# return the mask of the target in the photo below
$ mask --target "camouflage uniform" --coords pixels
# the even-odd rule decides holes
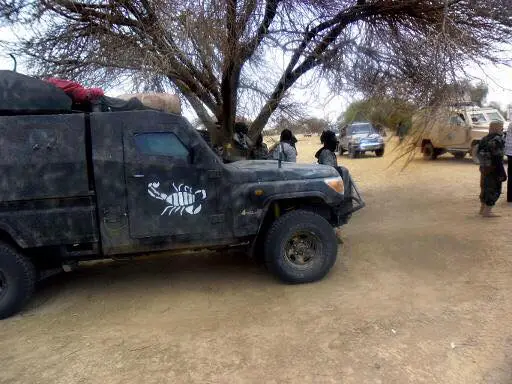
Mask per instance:
[[[512,177],[511,179],[512,171],[512,122],[511,122],[508,127],[505,143],[505,155],[507,155],[508,161],[508,168],[507,195],[507,202],[512,202]]]
[[[478,149],[478,155],[480,163],[480,171],[481,175],[480,184],[481,188],[480,201],[487,206],[494,206],[501,193],[502,187],[502,182],[506,180],[506,176],[503,164],[504,148],[504,142],[502,134],[492,133],[487,135],[480,141]]]
[[[334,167],[338,167],[336,154],[332,151],[326,148],[322,148],[321,150],[317,152],[316,156],[318,159],[318,163],[320,164],[329,165]]]
[[[293,145],[286,141],[282,141],[274,148],[269,157],[272,159],[277,160],[279,159],[279,152],[281,151],[282,155],[281,156],[282,161],[289,162],[296,162],[297,154],[297,152]]]
[[[259,146],[257,146],[251,149],[249,156],[250,159],[259,160],[264,160],[268,158],[269,154],[268,148],[266,144],[264,143],[263,143]]]
[[[334,132],[328,130],[323,132],[320,138],[321,142],[324,146],[316,152],[315,156],[318,160],[319,164],[329,165],[334,167],[338,166],[337,162],[337,158],[335,153],[338,143],[338,141]]]

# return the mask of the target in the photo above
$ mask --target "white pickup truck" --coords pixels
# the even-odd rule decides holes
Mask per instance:
[[[442,154],[448,152],[452,154],[457,158],[464,158],[467,153],[472,153],[473,148],[479,141],[483,137],[488,134],[489,125],[492,120],[499,120],[503,122],[506,129],[509,124],[497,109],[484,107],[484,108],[473,105],[463,105],[461,106],[438,109],[434,111],[430,109],[421,109],[413,118],[413,127],[412,131],[417,137],[417,143],[421,146],[421,150],[425,158],[433,160]]]

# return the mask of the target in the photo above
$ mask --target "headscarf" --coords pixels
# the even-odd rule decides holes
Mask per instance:
[[[280,141],[283,142],[287,142],[291,144],[292,142],[293,136],[292,132],[288,129],[283,129],[280,135]]]
[[[335,152],[338,142],[338,141],[334,132],[329,130],[325,130],[327,131],[323,131],[321,135],[320,140],[323,145],[323,147],[319,149],[315,155],[316,158],[319,158],[321,152],[326,149],[332,151],[330,152]]]

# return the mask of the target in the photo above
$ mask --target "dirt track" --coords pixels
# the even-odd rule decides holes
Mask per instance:
[[[280,284],[259,267],[239,256],[218,254],[183,256],[92,267],[54,279],[41,289],[23,314],[0,323],[0,383],[285,383],[512,383],[512,237],[512,209],[501,198],[496,210],[503,214],[501,218],[485,220],[477,217],[478,170],[471,160],[458,161],[447,155],[434,162],[425,162],[418,158],[403,172],[387,168],[393,154],[388,152],[384,158],[338,159],[353,172],[368,204],[343,230],[344,245],[340,247],[338,262],[326,279],[316,284],[293,286]],[[318,145],[318,136],[299,142],[300,162],[311,162]]]

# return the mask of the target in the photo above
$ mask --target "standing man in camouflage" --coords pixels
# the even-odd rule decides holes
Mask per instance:
[[[480,184],[481,189],[480,198],[481,203],[480,214],[484,217],[493,217],[498,216],[491,212],[492,208],[500,196],[502,189],[502,184],[506,179],[506,175],[503,164],[504,149],[505,145],[502,134],[503,132],[503,121],[491,121],[489,129],[489,134],[482,138],[478,147],[478,156],[480,164],[480,171],[481,175]]]

